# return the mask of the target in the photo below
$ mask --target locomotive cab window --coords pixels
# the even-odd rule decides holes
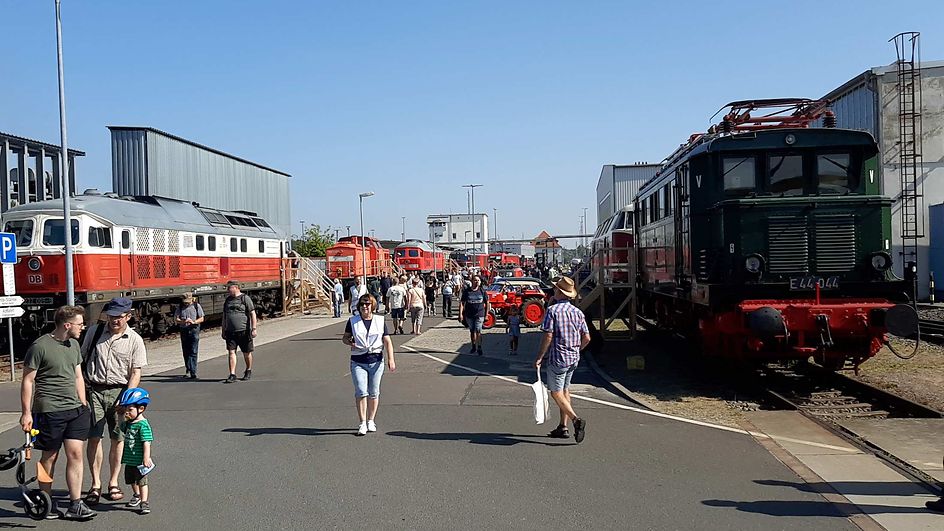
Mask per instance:
[[[397,249],[396,251],[395,249],[395,255],[398,257],[404,257],[405,255],[405,250],[401,249]]]
[[[131,245],[131,238],[129,230],[123,230],[121,233],[121,249],[130,249]]]
[[[238,243],[236,238],[230,238],[230,251],[233,252],[237,252],[238,250]]]
[[[65,244],[64,233],[64,221],[61,219],[50,219],[45,221],[43,225],[43,245],[52,246],[60,246]],[[74,219],[71,222],[71,235],[72,245],[78,245],[79,241],[79,221]]]
[[[205,250],[205,239],[203,235],[197,235],[195,239],[196,250],[201,251]]]
[[[419,255],[419,251],[415,249],[409,249],[408,252],[408,256],[411,257],[418,257]]]
[[[822,154],[817,156],[818,194],[845,194],[857,191],[860,183],[857,174],[852,171],[852,157],[847,153],[840,154]]]
[[[27,247],[31,245],[33,236],[33,229],[34,225],[33,220],[26,220],[8,221],[5,225],[4,231],[15,235],[16,245],[19,247]]]
[[[102,227],[89,227],[88,242],[90,247],[112,248],[111,228]]]
[[[756,175],[755,160],[753,156],[743,157],[739,156],[737,157],[723,157],[722,162],[722,169],[724,190],[727,194],[734,195],[748,194],[756,191]]]
[[[248,246],[247,239],[245,238],[241,238],[240,241],[240,251],[244,253],[248,252]]]
[[[258,251],[260,254],[264,254],[265,250],[264,240],[259,240],[258,243]]]
[[[207,250],[211,252],[217,251],[216,250],[216,237],[214,236],[209,236],[207,242]]]
[[[804,194],[805,188],[805,181],[803,171],[803,156],[798,154],[787,154],[783,155],[771,155],[768,160],[769,193],[787,196],[799,196]]]

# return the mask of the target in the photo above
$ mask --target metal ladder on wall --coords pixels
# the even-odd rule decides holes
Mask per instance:
[[[901,190],[900,203],[902,250],[902,261],[904,266],[909,262],[918,263],[918,240],[924,237],[923,209],[924,197],[920,171],[922,167],[922,142],[920,49],[918,32],[903,32],[890,39],[896,47],[897,92],[899,117],[899,133],[898,150],[900,186]]]

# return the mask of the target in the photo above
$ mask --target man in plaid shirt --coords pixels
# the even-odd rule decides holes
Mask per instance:
[[[560,425],[547,435],[554,438],[569,438],[568,419],[573,421],[575,442],[581,443],[585,435],[586,421],[576,415],[571,403],[569,388],[572,376],[578,364],[581,350],[590,343],[589,331],[583,312],[571,303],[577,294],[573,280],[567,277],[563,277],[555,283],[554,304],[548,308],[542,326],[544,334],[535,366],[539,369],[546,354],[548,355],[547,374],[547,386],[551,396],[560,408]]]

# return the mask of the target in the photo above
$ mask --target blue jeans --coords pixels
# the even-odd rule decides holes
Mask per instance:
[[[200,326],[194,326],[189,328],[181,329],[180,335],[183,355],[186,371],[196,376],[197,371],[197,367]]]
[[[377,362],[368,364],[360,363],[351,360],[350,366],[352,379],[355,389],[355,398],[369,397],[375,399],[379,397],[381,379],[384,372],[384,362],[382,360]]]
[[[341,316],[341,314],[342,300],[338,298],[333,300],[333,309],[334,317],[337,318]]]

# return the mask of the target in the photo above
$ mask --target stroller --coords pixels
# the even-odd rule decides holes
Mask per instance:
[[[39,489],[29,489],[29,485],[38,479],[35,477],[26,479],[26,467],[31,458],[32,448],[39,431],[34,429],[24,434],[25,442],[22,446],[11,449],[4,455],[0,455],[0,470],[7,470],[16,467],[16,480],[21,490],[25,512],[31,519],[42,520],[46,518],[52,509],[53,505],[49,494]],[[47,473],[37,462],[37,473],[40,480],[47,482],[52,482]]]

